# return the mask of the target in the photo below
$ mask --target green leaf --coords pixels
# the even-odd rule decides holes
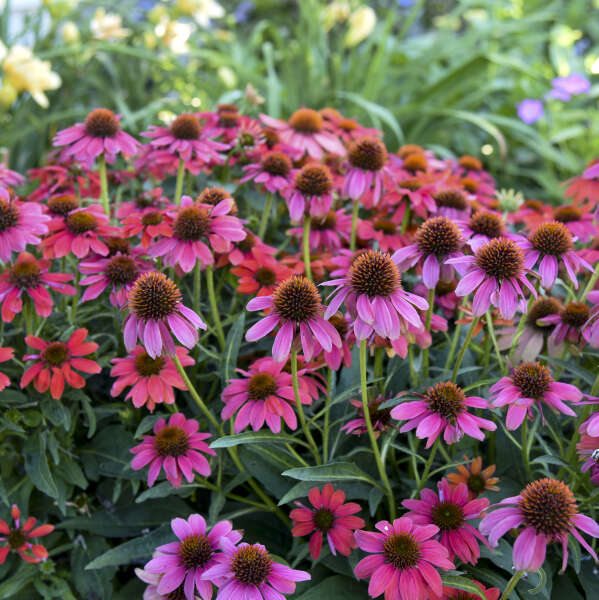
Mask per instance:
[[[528,590],[528,594],[535,595],[543,591],[546,585],[547,581],[547,576],[544,570],[541,568],[536,571],[536,573],[539,577],[539,582],[537,586]]]
[[[58,489],[49,468],[46,453],[46,438],[42,435],[28,437],[23,448],[25,470],[33,483],[40,491],[53,498],[57,499],[59,494]]]
[[[367,588],[365,584],[358,582],[351,578],[340,575],[334,575],[315,585],[307,583],[309,589],[295,598],[295,600],[321,600],[325,598],[342,598],[345,600],[364,600],[367,596]]]
[[[273,443],[304,443],[292,436],[287,434],[275,434],[265,431],[258,431],[256,432],[247,432],[234,435],[224,436],[216,440],[210,444],[210,448],[225,448],[248,444]]]
[[[487,600],[483,591],[474,583],[469,579],[460,576],[446,575],[442,575],[441,578],[443,585],[449,587],[467,592],[483,600]]]
[[[71,417],[69,410],[64,406],[60,400],[46,398],[40,403],[40,407],[45,417],[54,425],[63,427],[67,431],[70,429]]]
[[[16,594],[24,587],[30,583],[38,574],[38,570],[34,565],[22,563],[15,573],[9,578],[4,581],[0,585],[0,600],[13,599],[17,598]]]
[[[365,473],[353,463],[347,462],[338,462],[311,467],[303,467],[286,470],[281,475],[303,481],[327,482],[338,481],[365,481],[377,486],[379,485],[375,480]]]
[[[184,484],[177,488],[176,488],[168,481],[164,481],[156,485],[155,485],[138,495],[135,500],[136,503],[141,503],[147,501],[145,500],[167,497],[173,495],[184,496],[192,493],[193,489],[198,489],[198,484]]]
[[[221,378],[224,384],[231,379],[235,377],[235,369],[237,365],[237,360],[245,328],[245,312],[242,312],[228,332],[226,340],[226,346],[221,358]]]

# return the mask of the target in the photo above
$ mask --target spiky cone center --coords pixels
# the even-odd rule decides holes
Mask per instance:
[[[128,239],[122,237],[114,236],[109,236],[104,239],[104,241],[109,250],[109,256],[111,257],[119,253],[124,255],[128,255],[130,250],[130,243]]]
[[[184,589],[184,585],[182,584],[174,590],[163,596],[164,600],[186,600],[186,597]]]
[[[483,167],[481,161],[475,157],[468,155],[461,156],[458,161],[458,164],[463,168],[470,171],[480,171]]]
[[[300,192],[306,196],[322,196],[331,192],[333,185],[331,174],[329,168],[323,165],[309,164],[304,166],[296,176],[295,181],[295,186]]]
[[[336,125],[342,130],[349,133],[358,129],[359,125],[355,120],[347,118],[342,118]]]
[[[571,491],[565,483],[551,478],[546,478],[529,483],[521,493],[522,499],[518,504],[523,517],[525,525],[533,528],[538,532],[554,538],[567,533],[571,526],[572,517],[577,514],[577,504]]]
[[[233,128],[238,125],[239,118],[239,114],[235,111],[223,111],[219,113],[219,125],[224,128],[228,129],[229,128]]]
[[[440,279],[435,287],[435,291],[436,295],[441,296],[447,295],[453,293],[457,287],[458,282],[456,280],[446,281]]]
[[[316,218],[312,220],[312,229],[322,231],[329,230],[333,230],[336,228],[337,220],[337,214],[333,211],[329,211],[325,217],[321,219]]]
[[[450,531],[460,528],[464,522],[464,512],[460,506],[452,502],[444,501],[435,506],[432,511],[432,519],[435,525],[437,525],[441,531]]]
[[[500,237],[504,234],[505,228],[502,220],[499,216],[492,213],[481,211],[482,212],[477,212],[471,216],[469,226],[474,234],[483,235],[491,239]]]
[[[189,206],[180,210],[173,226],[174,236],[181,241],[190,242],[198,241],[210,232],[211,219],[207,210],[196,206]]]
[[[212,186],[203,190],[198,197],[197,200],[200,203],[206,204],[214,206],[220,202],[227,199],[232,199],[231,194],[223,188],[216,186]]]
[[[70,212],[78,208],[79,206],[79,202],[75,195],[68,194],[63,195],[59,195],[49,198],[47,202],[47,207],[50,213],[60,216],[65,216]]]
[[[373,226],[375,230],[387,235],[392,235],[396,233],[397,229],[397,225],[391,221],[382,219],[374,221]]]
[[[273,286],[276,282],[276,274],[270,267],[260,266],[256,271],[254,276],[256,280],[260,285],[265,286]]]
[[[403,168],[413,173],[420,171],[426,171],[427,167],[427,160],[424,154],[416,153],[412,153],[403,158]]]
[[[565,206],[560,206],[554,210],[554,219],[562,223],[567,223],[581,220],[582,216],[582,211],[578,207],[571,205],[567,205]]]
[[[559,301],[552,297],[540,297],[533,302],[526,316],[526,325],[540,331],[548,331],[549,328],[536,324],[538,320],[551,315],[560,313],[562,307]]]
[[[548,369],[539,363],[525,362],[514,369],[512,373],[512,380],[522,393],[523,397],[541,400],[546,392],[549,391],[551,385],[554,381]]]
[[[157,453],[162,457],[178,457],[186,454],[190,447],[189,442],[189,436],[185,430],[181,427],[173,425],[166,425],[154,436],[154,447]]]
[[[562,321],[568,325],[575,328],[580,328],[586,323],[590,316],[590,308],[583,302],[570,302],[563,307],[561,315]]]
[[[411,191],[416,191],[422,187],[422,186],[421,182],[416,179],[407,179],[400,181],[398,184],[399,187],[410,190]]]
[[[427,219],[418,229],[416,235],[416,243],[420,251],[427,255],[433,254],[439,257],[443,257],[458,251],[462,243],[462,238],[461,233],[457,225],[448,218],[440,216]]]
[[[162,273],[156,272],[148,272],[140,275],[133,285],[129,293],[129,309],[136,317],[144,321],[153,320],[162,320],[175,312],[178,305],[181,301],[181,294],[176,284]]]
[[[54,342],[49,344],[41,353],[41,358],[49,365],[55,367],[61,366],[66,361],[69,356],[69,351],[67,345],[61,342]]]
[[[269,553],[256,545],[250,545],[239,548],[234,554],[231,560],[230,566],[235,579],[243,584],[259,586],[266,581],[271,572],[273,561]]]
[[[114,113],[108,109],[102,108],[98,108],[88,114],[84,122],[87,133],[91,136],[99,138],[110,137],[114,137],[120,130],[120,124],[118,119]]]
[[[316,286],[305,277],[300,275],[294,275],[279,284],[273,293],[273,303],[275,312],[284,320],[299,323],[308,321],[314,318],[318,314],[321,309],[321,298]]]
[[[414,144],[407,144],[402,146],[398,149],[397,154],[400,158],[404,159],[410,155],[415,154],[423,154],[424,150],[421,146]]]
[[[451,382],[441,382],[426,390],[425,397],[429,410],[443,418],[452,424],[454,424],[458,416],[464,411],[466,398],[465,394],[460,387]]]
[[[369,298],[380,297],[387,297],[391,295],[399,289],[401,284],[401,277],[398,268],[389,255],[378,250],[368,250],[359,254],[354,260],[349,272],[349,277],[353,290],[359,294],[366,294]]]
[[[98,222],[96,218],[93,214],[86,212],[76,212],[68,215],[65,220],[66,227],[73,235],[81,235],[88,232],[97,230]]]
[[[128,285],[134,282],[139,273],[139,270],[135,260],[131,257],[127,255],[118,255],[111,258],[107,264],[105,270],[105,275],[113,285]]]
[[[270,396],[275,394],[278,388],[277,382],[271,374],[267,373],[255,373],[250,379],[248,385],[248,395],[251,400],[264,401]]]
[[[166,362],[165,358],[160,356],[155,358],[150,357],[145,350],[135,356],[135,367],[138,374],[144,377],[148,377],[160,374]]]
[[[378,424],[378,429],[386,429],[391,423],[391,408],[380,408],[381,406],[386,400],[385,396],[381,396],[374,399],[369,400],[368,405],[368,411],[370,420],[373,425]],[[359,412],[363,417],[363,410],[360,406]]]
[[[15,205],[5,200],[0,199],[0,232],[3,232],[17,225],[19,221],[19,211]]]
[[[400,533],[398,534],[393,534],[386,539],[383,545],[383,555],[387,564],[398,570],[404,570],[416,567],[420,559],[421,555],[420,545],[411,533]]]
[[[306,134],[310,134],[319,133],[323,128],[323,118],[317,111],[307,108],[300,108],[292,114],[289,120],[289,124],[295,131]]]
[[[269,152],[261,159],[261,168],[263,170],[271,175],[285,177],[291,172],[292,166],[290,159],[282,153],[276,152]]]
[[[21,289],[34,288],[40,285],[41,281],[41,271],[34,259],[17,262],[11,267],[8,275],[8,279],[11,284]]]
[[[328,532],[333,526],[335,521],[335,517],[331,510],[327,508],[322,508],[315,511],[313,516],[315,527],[319,530],[324,534],[328,533]]]
[[[164,218],[163,214],[159,211],[152,211],[147,213],[142,216],[141,221],[144,226],[155,226],[160,224],[163,222]]]
[[[348,159],[352,167],[358,168],[363,170],[372,171],[378,171],[382,169],[386,162],[387,158],[387,152],[384,143],[376,138],[372,137],[364,137],[352,143],[348,150]]]
[[[280,140],[278,134],[274,129],[268,128],[263,128],[262,132],[264,136],[266,145],[269,149],[273,148]]]
[[[485,272],[487,276],[500,280],[518,277],[523,272],[524,260],[523,254],[520,248],[511,240],[504,238],[496,238],[491,240],[480,249],[476,255],[476,265]]]
[[[145,191],[136,196],[134,203],[137,208],[142,209],[156,206],[158,203],[158,199],[153,196],[151,192]]]
[[[453,189],[438,191],[433,197],[437,205],[442,207],[453,208],[459,210],[467,210],[469,206],[468,201],[465,196],[461,191]]]
[[[256,244],[256,237],[248,231],[245,239],[237,242],[237,246],[240,251],[245,254],[249,253]]]
[[[330,317],[329,322],[337,331],[343,340],[349,329],[349,325],[346,320],[339,311]]]
[[[27,542],[27,538],[23,532],[20,528],[14,528],[16,529],[11,529],[7,537],[7,541],[9,546],[12,550],[16,550],[20,548]]]
[[[222,103],[217,106],[217,112],[219,115],[224,112],[227,113],[238,113],[239,109],[235,104],[227,103]]]
[[[478,496],[481,493],[486,489],[487,484],[485,478],[480,474],[470,473],[466,483],[469,491]]]
[[[169,131],[176,139],[183,140],[198,140],[201,134],[201,126],[197,117],[190,113],[183,113],[176,118],[170,125]]]
[[[558,257],[567,253],[573,246],[572,236],[566,226],[562,222],[555,221],[550,223],[544,223],[538,226],[536,230],[531,235],[529,239],[534,249],[546,255],[550,255]]]
[[[200,534],[192,534],[184,539],[180,544],[178,553],[181,563],[188,569],[200,568],[205,566],[209,562],[213,555],[213,548],[207,536]]]
[[[534,211],[535,212],[541,213],[544,207],[543,203],[537,200],[531,199],[529,199],[524,202],[522,206],[529,209]]]
[[[467,177],[460,179],[461,184],[466,191],[472,194],[477,193],[479,186],[479,182],[474,179]]]

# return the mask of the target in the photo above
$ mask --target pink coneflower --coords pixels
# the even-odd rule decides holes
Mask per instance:
[[[282,600],[285,595],[295,593],[296,582],[310,580],[310,576],[307,572],[296,570],[279,563],[275,562],[264,546],[258,543],[251,545],[243,542],[237,546],[229,538],[222,538],[220,544],[221,553],[214,557],[218,564],[207,570],[202,576],[203,580],[213,581],[218,588],[216,600],[229,600],[245,598],[255,600]]]
[[[541,276],[541,283],[544,288],[551,289],[558,275],[560,260],[574,286],[578,290],[578,280],[576,274],[582,267],[593,272],[593,267],[573,251],[573,239],[566,226],[562,223],[556,221],[539,225],[527,240],[523,240],[519,245],[525,252],[524,266],[532,269],[540,259],[538,270]]]
[[[568,229],[572,235],[585,244],[592,238],[596,236],[599,232],[594,222],[594,215],[590,212],[589,207],[570,205],[564,205],[553,209],[553,220],[563,223]]]
[[[388,157],[386,147],[382,141],[374,137],[364,137],[351,143],[348,150],[348,168],[346,173],[342,190],[342,195],[355,201],[359,200],[367,190],[373,187],[372,205],[377,206],[380,200],[383,190],[383,176]]]
[[[324,119],[330,122],[333,126],[333,131],[341,140],[347,144],[365,137],[382,137],[383,133],[379,130],[375,128],[368,128],[361,125],[355,120],[350,118],[345,117],[337,111],[333,109],[321,109],[320,113]]]
[[[202,266],[214,264],[213,252],[228,252],[231,248],[231,242],[243,240],[246,235],[242,223],[238,218],[228,214],[233,207],[232,199],[225,199],[214,206],[202,203],[196,203],[188,196],[182,196],[181,205],[172,215],[171,236],[163,238],[150,247],[149,252],[151,257],[164,256],[165,263],[171,266],[178,266],[186,273],[191,271],[195,266],[198,260]]]
[[[7,347],[0,347],[0,363],[10,361],[14,356],[14,349]],[[0,371],[0,392],[10,385],[10,380],[8,376]]]
[[[455,291],[458,296],[465,296],[475,291],[473,302],[473,314],[477,317],[482,315],[492,306],[498,307],[503,317],[509,319],[513,317],[519,306],[525,313],[525,299],[521,284],[528,288],[536,298],[536,291],[526,276],[528,270],[524,265],[524,256],[522,251],[515,242],[506,238],[494,238],[480,248],[474,256],[469,256],[447,259],[447,263],[456,265],[456,269],[462,273],[462,277]]]
[[[1,164],[0,165],[0,187],[7,188],[18,187],[24,184],[26,180],[21,174],[8,168]]]
[[[345,316],[338,312],[329,317],[329,322],[338,331],[342,343],[340,347],[333,345],[331,350],[327,352],[323,350],[323,356],[326,363],[333,371],[337,371],[340,367],[342,363],[347,368],[351,367],[352,360],[350,344],[348,338],[348,334],[351,324],[349,316]]]
[[[344,301],[354,321],[353,327],[355,336],[359,340],[366,339],[374,333],[391,340],[396,339],[401,335],[401,322],[406,321],[419,328],[422,324],[420,317],[413,305],[423,310],[428,308],[427,300],[406,291],[401,287],[401,277],[397,264],[389,255],[376,250],[370,250],[357,254],[345,276],[325,282],[321,285],[336,286],[329,296],[329,303],[325,316],[329,317],[337,311]]]
[[[575,412],[562,401],[579,402],[583,395],[576,386],[555,381],[547,367],[537,363],[528,362],[511,369],[510,376],[503,377],[489,389],[493,399],[492,406],[497,407],[509,405],[506,421],[507,429],[512,430],[517,429],[522,423],[526,417],[532,418],[532,406],[536,404],[543,417],[543,404],[555,411],[571,416],[576,416]]]
[[[64,273],[49,273],[50,261],[37,259],[29,253],[24,252],[19,254],[17,259],[12,266],[8,266],[0,276],[0,302],[2,306],[1,316],[3,321],[12,322],[16,314],[20,313],[23,307],[23,297],[26,293],[33,303],[37,314],[43,317],[47,317],[51,315],[53,304],[52,298],[46,287],[63,294],[72,296],[76,293],[76,289],[65,282],[72,281],[72,275]]]
[[[29,563],[40,563],[48,557],[47,549],[41,545],[31,543],[34,538],[46,536],[54,530],[54,526],[48,524],[35,526],[37,519],[31,516],[21,525],[21,514],[17,505],[13,504],[11,510],[11,515],[13,522],[12,527],[0,518],[0,565],[4,564],[8,555],[12,551],[18,553],[23,560]]]
[[[356,531],[354,535],[359,548],[371,555],[361,560],[354,569],[354,575],[359,579],[370,578],[368,592],[370,597],[377,597],[385,593],[385,600],[399,600],[403,598],[411,600],[427,600],[431,597],[437,598],[441,596],[443,585],[437,567],[444,570],[455,569],[454,563],[449,560],[446,548],[432,539],[440,531],[435,525],[419,526],[406,516],[392,522],[380,521],[375,525],[379,532]]]
[[[462,590],[443,586],[443,595],[441,600],[479,600],[480,597],[476,595]],[[479,581],[471,580],[478,587],[479,587],[486,600],[499,600],[501,592],[498,588],[485,588]]]
[[[49,164],[39,168],[29,170],[28,175],[31,180],[39,180],[40,186],[28,195],[28,200],[36,202],[46,201],[55,195],[73,195],[78,188],[81,197],[99,198],[101,191],[99,172],[84,171],[72,161],[67,161],[63,164]],[[48,156],[48,160],[52,160],[52,156]]]
[[[435,304],[441,308],[446,318],[450,318],[454,316],[456,310],[461,301],[455,293],[455,290],[458,282],[454,279],[447,281],[439,280],[435,288]],[[417,283],[414,288],[414,292],[422,297],[426,297],[429,291],[423,283]]]
[[[485,435],[481,429],[492,431],[496,429],[495,423],[468,412],[468,408],[487,409],[489,405],[488,401],[480,397],[467,397],[460,387],[451,382],[441,382],[427,389],[424,395],[417,394],[422,400],[402,403],[392,409],[391,416],[396,420],[408,420],[399,431],[403,433],[416,428],[416,436],[421,439],[427,438],[426,448],[430,447],[442,432],[444,440],[447,444],[458,442],[464,434],[479,440],[484,440]]]
[[[433,195],[435,188],[434,181],[421,175],[416,175],[411,177],[400,179],[397,184],[397,194],[401,200],[403,205],[408,205],[415,215],[423,219],[426,219],[437,210]]]
[[[261,319],[246,332],[246,340],[250,342],[258,340],[268,334],[279,324],[280,328],[275,338],[272,350],[273,357],[276,362],[286,361],[290,353],[292,344],[299,334],[299,338],[305,359],[310,360],[314,356],[316,340],[325,351],[330,351],[333,346],[341,347],[341,341],[338,331],[322,315],[323,308],[320,295],[315,285],[303,276],[295,275],[278,285],[272,295],[254,298],[247,305],[248,310],[253,311],[272,309],[272,313]]]
[[[452,488],[444,477],[438,484],[438,496],[433,490],[423,489],[420,493],[420,500],[408,499],[403,501],[402,505],[410,511],[405,516],[411,518],[414,524],[422,526],[433,525],[439,528],[439,542],[447,549],[450,561],[457,558],[466,563],[475,565],[480,557],[479,542],[488,546],[487,540],[467,521],[481,518],[482,513],[489,507],[489,500],[485,498],[469,499],[467,487],[463,482]]]
[[[109,236],[113,233],[113,229],[109,224],[108,218],[99,204],[92,205],[72,210],[62,219],[53,221],[51,234],[43,240],[41,245],[43,249],[44,258],[60,258],[67,255],[71,252],[78,258],[84,258],[92,251],[102,256],[109,255],[109,247],[99,238]]]
[[[599,347],[599,290],[593,290],[587,294],[587,298],[593,306],[589,311],[589,315],[583,327],[585,337],[594,348]]]
[[[299,222],[305,214],[310,214],[313,218],[324,219],[331,208],[333,198],[332,194],[333,188],[333,182],[330,170],[324,165],[313,163],[307,163],[295,176],[293,185],[287,188],[284,193],[288,208],[291,221]]]
[[[175,346],[171,334],[183,345],[188,348],[194,347],[198,340],[197,328],[206,329],[206,325],[195,312],[182,304],[180,291],[174,282],[159,272],[153,271],[140,275],[128,293],[128,303],[129,313],[124,321],[124,341],[127,352],[131,352],[135,348],[138,338],[151,358],[157,358],[164,353],[171,356],[175,353]]]
[[[381,408],[381,405],[390,399],[381,394],[368,400],[368,410],[375,437],[378,438],[381,433],[393,426],[391,419],[391,408]],[[341,431],[345,431],[348,435],[362,435],[368,432],[366,421],[364,416],[363,403],[359,400],[351,399],[350,403],[356,410],[358,416],[352,419],[341,427]]]
[[[65,381],[71,387],[78,389],[85,387],[85,379],[72,369],[91,374],[101,373],[101,367],[96,361],[80,357],[96,352],[98,344],[94,342],[85,341],[88,333],[88,329],[82,328],[74,331],[66,343],[58,341],[48,342],[32,335],[25,336],[25,343],[40,352],[37,354],[24,355],[24,361],[36,361],[24,373],[20,382],[20,387],[24,388],[33,380],[36,391],[44,394],[49,388],[52,398],[60,399],[64,391]]]
[[[113,162],[118,153],[122,153],[127,156],[135,155],[140,144],[133,137],[121,130],[120,116],[105,108],[98,108],[89,113],[83,123],[78,123],[57,133],[53,141],[53,146],[66,146],[61,156],[73,158],[84,163],[89,163],[99,155],[104,154],[108,162]]]
[[[597,555],[581,535],[579,529],[595,538],[599,537],[599,526],[593,519],[579,513],[575,499],[569,487],[564,483],[555,479],[545,478],[529,483],[519,495],[503,499],[498,505],[514,505],[506,508],[499,508],[486,516],[481,522],[479,528],[483,535],[487,535],[491,546],[497,546],[498,541],[507,531],[521,527],[525,527],[519,534],[513,547],[513,562],[515,570],[535,571],[541,568],[545,560],[548,543],[561,542],[563,553],[562,572],[566,569],[568,557],[568,539],[569,533],[589,552],[597,563]]]
[[[381,214],[375,214],[368,220],[358,220],[357,229],[357,238],[361,243],[368,242],[372,240],[378,244],[378,249],[384,252],[393,252],[400,249],[410,243],[411,239],[408,235],[401,233],[401,227],[403,216],[402,211],[398,210],[393,215]]]
[[[416,242],[397,251],[393,254],[393,259],[398,265],[403,270],[414,265],[422,260],[422,272],[423,282],[428,289],[434,289],[440,280],[449,281],[454,277],[454,269],[449,260],[464,257],[460,249],[464,243],[460,230],[456,224],[448,218],[442,216],[429,219],[420,226],[416,233]]]
[[[211,469],[207,460],[200,452],[214,456],[216,452],[203,441],[211,437],[210,433],[198,433],[199,425],[195,419],[186,419],[182,413],[174,413],[169,419],[168,424],[163,417],[156,422],[153,429],[154,435],[144,436],[143,442],[137,446],[131,448],[131,453],[136,454],[131,463],[131,469],[140,470],[149,464],[148,477],[148,487],[153,486],[161,470],[164,469],[168,481],[175,487],[180,487],[183,475],[190,484],[194,478],[194,471],[205,477],[210,475]]]
[[[115,397],[121,394],[126,387],[131,387],[125,399],[131,399],[133,404],[137,409],[145,405],[151,413],[159,403],[173,404],[175,400],[173,387],[181,390],[187,389],[171,358],[161,356],[153,358],[140,346],[136,346],[128,357],[122,358],[115,358],[111,361],[114,365],[111,370],[111,376],[116,378],[111,389],[111,396]],[[175,352],[182,366],[189,366],[194,364],[194,360],[189,356],[187,350],[181,347],[176,347]]]
[[[316,160],[320,160],[326,152],[340,156],[345,156],[346,152],[344,147],[340,140],[331,130],[330,124],[323,120],[322,116],[317,111],[307,108],[300,108],[291,115],[288,122],[281,121],[264,114],[260,114],[261,121],[276,132],[282,142],[307,154]]]
[[[292,385],[292,376],[284,370],[285,363],[275,361],[268,357],[255,360],[247,371],[236,369],[245,378],[228,380],[229,385],[222,391],[222,399],[225,405],[221,413],[223,421],[229,419],[237,412],[234,428],[236,434],[250,425],[255,432],[266,424],[273,433],[279,433],[281,429],[281,418],[291,430],[297,429],[297,420],[293,408],[295,400]],[[310,389],[304,376],[306,369],[300,369],[298,375],[300,402],[309,406],[318,396],[318,391]],[[310,392],[315,391],[315,396]]]
[[[586,200],[589,200],[591,206],[595,206],[599,198],[599,159],[593,159],[588,165],[582,175],[577,176],[565,181],[560,185],[567,185],[563,195],[566,197],[572,197],[576,203],[582,203]]]
[[[106,258],[98,257],[80,263],[79,268],[80,272],[87,275],[79,283],[83,286],[88,286],[80,300],[84,302],[95,299],[109,286],[110,292],[110,303],[117,308],[122,308],[128,303],[128,293],[139,275],[152,269],[152,264],[140,258],[138,252],[132,252],[128,254],[119,253]]]
[[[592,316],[591,308],[584,302],[572,301],[562,306],[558,313],[549,315],[538,320],[539,324],[555,327],[549,337],[549,341],[555,348],[561,344],[566,340],[575,345],[582,347],[588,342],[593,342],[593,329],[587,326]]]
[[[161,577],[154,582],[160,598],[195,600],[196,589],[202,600],[211,600],[213,591],[211,580],[202,580],[202,575],[211,567],[216,566],[219,546],[222,540],[227,540],[234,545],[242,539],[241,532],[232,529],[231,521],[220,521],[209,529],[204,518],[198,514],[191,514],[188,519],[176,518],[171,521],[171,528],[178,541],[165,544],[156,548],[156,555],[144,566],[144,571]]]
[[[172,236],[172,218],[169,214],[166,209],[149,207],[139,211],[132,213],[121,219],[123,237],[129,237],[141,236],[141,247],[148,248],[153,244],[155,239],[161,236]]]
[[[488,211],[477,211],[471,215],[468,220],[458,222],[463,236],[466,238],[466,242],[472,249],[475,253],[482,246],[491,240],[497,238],[506,237],[510,237],[511,234],[507,234],[504,220],[500,214]]]
[[[116,215],[118,219],[122,220],[134,214],[144,213],[148,210],[159,210],[170,205],[169,201],[163,194],[163,190],[160,186],[150,189],[146,189],[137,194],[132,201],[121,202],[118,206]]]
[[[240,180],[240,184],[252,180],[256,183],[261,184],[271,193],[282,192],[288,188],[293,183],[292,170],[292,164],[290,158],[286,155],[280,152],[271,151],[265,154],[261,157],[260,162],[255,163],[251,163],[243,167],[244,175]]]
[[[34,203],[22,203],[11,197],[8,190],[0,188],[0,261],[9,263],[13,252],[23,252],[28,244],[37,245],[41,242],[40,237],[49,232],[47,224],[52,218],[44,213],[41,205]]]
[[[324,250],[334,251],[348,244],[351,236],[351,225],[352,219],[351,215],[346,214],[342,208],[336,211],[329,211],[324,217],[312,219],[309,237],[309,245],[310,249],[315,250],[323,249]],[[289,233],[301,239],[303,229],[300,227],[290,229]]]
[[[227,254],[221,255],[218,265],[221,266],[221,260],[223,266],[229,263],[233,265],[238,265],[247,259],[256,259],[256,256],[265,255],[277,255],[278,249],[264,243],[261,239],[246,228],[246,238],[238,242],[234,243],[231,251]]]
[[[259,296],[271,295],[279,284],[286,279],[292,274],[290,269],[280,263],[270,255],[262,255],[257,249],[250,257],[245,259],[235,267],[231,269],[231,273],[239,277],[237,290],[241,293],[246,294],[255,294]]]
[[[439,216],[443,216],[453,220],[468,220],[471,210],[471,204],[466,195],[458,189],[443,189],[433,194],[433,198],[436,205],[435,213]]]
[[[583,433],[579,442],[576,447],[578,453],[579,459],[585,461],[581,468],[581,472],[585,472],[590,470],[590,480],[593,485],[599,485],[599,437],[595,437],[586,433]]]
[[[358,503],[345,502],[346,496],[345,492],[341,490],[335,490],[332,484],[328,483],[321,490],[315,486],[309,491],[308,498],[313,508],[309,508],[300,502],[294,503],[301,508],[293,509],[290,514],[293,524],[292,535],[297,538],[311,534],[309,545],[311,559],[316,560],[320,557],[323,541],[325,536],[332,554],[336,555],[337,551],[344,556],[350,556],[352,548],[357,546],[354,537],[354,531],[365,526],[364,520],[353,515],[361,511],[361,507]]]

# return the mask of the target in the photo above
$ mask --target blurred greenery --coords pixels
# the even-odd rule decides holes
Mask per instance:
[[[59,89],[47,92],[49,108],[41,108],[26,91],[14,101],[0,87],[0,145],[8,147],[11,167],[22,170],[39,164],[56,129],[81,119],[92,107],[105,106],[122,113],[124,127],[136,134],[149,124],[183,110],[207,110],[220,101],[238,101],[246,112],[285,117],[302,105],[317,108],[331,106],[350,116],[385,129],[387,145],[393,149],[404,143],[418,143],[443,154],[483,154],[488,168],[497,176],[500,186],[514,187],[545,199],[560,198],[557,183],[576,173],[599,152],[597,103],[599,84],[566,102],[547,98],[544,117],[530,126],[518,119],[516,107],[524,98],[546,99],[553,78],[579,72],[592,80],[599,67],[599,19],[588,18],[598,9],[598,0],[411,0],[383,0],[362,5],[358,1],[326,2],[318,0],[221,2],[223,15],[210,20],[205,8],[220,5],[204,0],[174,0],[170,3],[139,0],[104,1],[44,0],[42,10],[27,13],[21,25],[16,27],[18,0],[6,0],[0,27],[2,41],[8,50],[18,43],[32,48],[35,57],[49,62],[62,81]],[[96,9],[120,15],[125,33],[98,29]],[[246,98],[245,89],[250,83],[266,102],[259,107]],[[372,14],[377,20],[370,31]]]

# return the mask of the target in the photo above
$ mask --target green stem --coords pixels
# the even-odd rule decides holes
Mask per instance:
[[[318,448],[314,440],[306,421],[301,400],[299,389],[298,371],[297,364],[297,351],[292,350],[291,355],[291,365],[293,389],[296,406],[296,408],[304,436],[309,444],[317,464],[321,464]]]
[[[303,232],[302,241],[303,253],[303,257],[305,269],[305,274],[308,279],[312,282],[311,262],[310,255],[310,240],[311,218],[309,214],[304,215]]]
[[[175,194],[175,205],[180,205],[180,203],[183,187],[185,171],[185,164],[182,158],[179,162],[176,181]]]
[[[584,302],[589,292],[593,290],[596,283],[599,278],[599,263],[598,263],[589,281],[581,294],[580,301]]]
[[[272,209],[273,199],[273,194],[268,192],[266,199],[263,214],[262,214],[259,226],[258,235],[263,240],[265,234]]]
[[[452,383],[456,381],[458,372],[460,367],[466,351],[474,335],[474,333],[480,319],[480,317],[475,317],[470,325],[465,341],[460,350],[457,358],[454,367],[452,375]]]
[[[411,216],[411,208],[409,204],[407,204],[405,210],[402,221],[400,231],[401,235],[405,233],[410,222]]]
[[[440,442],[440,438],[437,437],[434,443],[425,466],[420,482],[418,486],[418,491],[421,491],[427,483],[428,479]]]
[[[513,361],[513,357],[515,350],[517,346],[517,343],[521,336],[524,330],[526,324],[526,320],[528,315],[528,311],[522,314],[520,321],[512,342],[508,356],[510,361]],[[528,308],[530,310],[530,302]]]
[[[526,415],[522,424],[521,429],[521,434],[522,438],[521,440],[523,461],[526,475],[529,481],[532,479],[532,474],[530,468],[530,459],[528,449],[528,416]]]
[[[289,453],[304,467],[308,467],[310,466],[293,448],[290,443],[286,443],[285,446]]]
[[[220,347],[224,351],[226,344],[224,333],[215,294],[214,285],[213,268],[211,264],[206,267],[206,277],[209,299],[210,309],[212,314],[212,318],[215,326],[216,333]]]
[[[454,334],[444,368],[445,370],[449,370],[451,364],[453,360],[457,347],[461,333],[462,328],[462,324],[455,324],[455,329]],[[465,296],[462,303],[462,307],[466,306],[468,298],[468,296]],[[458,317],[460,316],[458,312]]]
[[[375,352],[374,359],[375,357],[374,368],[374,379],[381,379],[378,384],[381,392],[384,392],[384,381],[382,381],[383,371],[383,363],[385,350],[382,348],[375,348]]]
[[[486,314],[487,327],[488,333],[492,341],[499,367],[502,373],[504,372],[504,364],[498,344],[494,328],[491,310],[488,310]]]
[[[101,188],[101,194],[102,202],[105,214],[110,218],[110,209],[108,191],[108,187],[106,167],[106,160],[103,152],[99,157],[99,172]]]
[[[330,418],[330,409],[331,393],[333,385],[333,377],[335,377],[335,372],[329,367],[327,378],[327,394],[325,399],[323,433],[323,463],[328,463],[329,430]]]
[[[426,314],[425,323],[425,328],[427,332],[431,333],[431,324],[434,305],[435,292],[435,288],[433,288],[428,290],[428,309]],[[429,375],[429,346],[423,349],[422,359],[423,375],[426,379]]]
[[[502,596],[501,595],[501,600],[508,600],[512,592],[524,574],[525,573],[522,569],[514,573],[509,581],[507,586]]]
[[[194,311],[197,311],[200,305],[201,289],[201,263],[197,260],[194,271],[194,303],[193,307]]]
[[[413,345],[409,343],[408,350],[408,360],[410,376],[412,389],[416,389],[418,384],[419,380],[418,374],[414,366],[414,358]]]
[[[367,340],[361,340],[360,345],[360,377],[363,415],[366,425],[379,475],[384,488],[385,488],[388,500],[390,517],[391,521],[395,520],[396,510],[395,499],[381,456],[378,446],[377,440],[375,436],[369,411],[367,380]]]
[[[354,200],[352,211],[352,222],[350,244],[350,249],[352,252],[356,250],[357,234],[357,224],[360,202],[359,204],[359,200]]]

